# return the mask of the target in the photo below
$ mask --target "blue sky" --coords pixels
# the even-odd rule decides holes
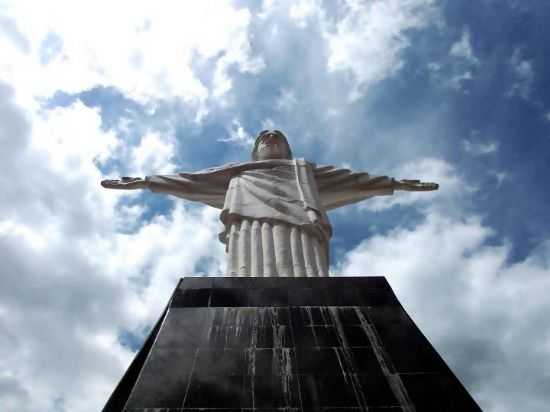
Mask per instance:
[[[481,0],[474,3],[429,0],[255,1],[181,3],[41,1],[0,1],[0,180],[3,197],[0,207],[0,258],[3,264],[0,288],[0,405],[8,405],[7,410],[95,411],[101,408],[182,275],[222,275],[226,263],[223,247],[217,240],[219,225],[216,209],[145,192],[108,192],[99,186],[100,179],[195,170],[249,158],[253,136],[264,128],[284,130],[296,157],[399,178],[416,178],[441,183],[438,193],[404,193],[373,199],[330,213],[334,228],[331,269],[333,275],[386,275],[403,305],[485,411],[545,411],[550,400],[550,298],[550,241],[547,178],[550,162],[550,83],[549,6],[546,1]]]

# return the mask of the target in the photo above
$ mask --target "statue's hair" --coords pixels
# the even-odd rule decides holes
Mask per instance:
[[[254,161],[258,160],[257,156],[257,152],[260,141],[261,143],[261,138],[267,133],[271,131],[269,130],[264,130],[260,132],[256,138],[252,152],[252,158]],[[290,146],[286,137],[281,131],[277,130],[274,130],[270,132],[272,132],[276,133],[278,135],[283,138],[283,140],[286,145],[288,153],[288,159],[292,159],[293,158],[292,153]]]

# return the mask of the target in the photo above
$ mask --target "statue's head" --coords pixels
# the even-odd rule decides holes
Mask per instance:
[[[284,134],[277,130],[264,130],[258,134],[254,146],[252,153],[252,159],[255,160],[282,159],[292,159],[292,153],[288,142]]]

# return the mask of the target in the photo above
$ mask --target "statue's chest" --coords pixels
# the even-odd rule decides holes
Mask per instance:
[[[298,200],[301,198],[295,171],[293,167],[289,166],[280,166],[275,168],[256,170],[250,170],[242,172],[231,180],[229,188],[229,192],[233,194],[250,194],[258,201],[269,202],[269,200],[276,198],[288,200]]]

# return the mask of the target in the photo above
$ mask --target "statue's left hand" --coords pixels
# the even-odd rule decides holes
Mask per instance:
[[[414,180],[404,179],[397,182],[397,190],[412,191],[431,191],[439,189],[439,184],[428,182],[422,182],[419,180]]]
[[[126,190],[139,189],[147,187],[147,181],[141,178],[127,177],[123,177],[119,181],[118,179],[114,180],[104,180],[101,182],[101,186],[112,189],[121,189]]]

